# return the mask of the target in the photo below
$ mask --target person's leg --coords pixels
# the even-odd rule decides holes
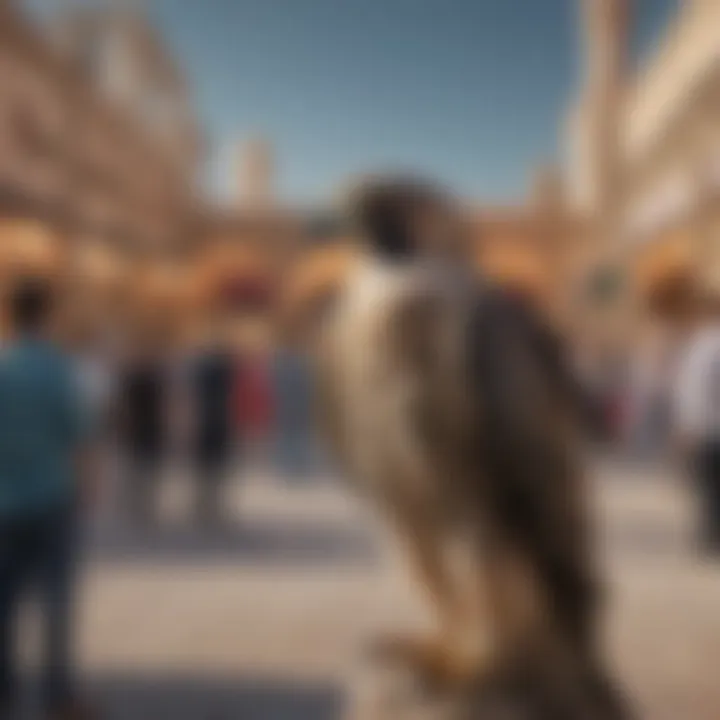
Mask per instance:
[[[78,545],[78,534],[77,517],[74,509],[64,508],[48,515],[42,532],[39,553],[39,586],[41,606],[44,614],[45,648],[43,683],[44,702],[51,717],[61,717],[77,704],[74,687],[73,636],[74,592],[76,576]]]
[[[17,689],[15,646],[15,634],[17,622],[17,611],[24,584],[27,578],[33,553],[32,535],[25,523],[0,519],[0,717],[9,716],[11,708],[14,703]]]
[[[156,496],[159,479],[160,465],[159,459],[152,453],[143,451],[135,454],[130,458],[128,478],[129,497],[130,501],[129,505],[130,513],[134,521],[144,524],[150,524],[155,518],[157,496]]]
[[[198,490],[197,505],[197,512],[199,520],[205,524],[218,523],[221,519],[222,497],[226,464],[225,452],[218,448],[214,451],[207,454],[199,460],[197,474]]]
[[[195,499],[195,512],[197,521],[201,524],[207,524],[210,511],[210,492],[209,487],[211,479],[206,460],[201,453],[195,459],[195,468],[194,472],[195,478],[195,488],[196,492]]]
[[[708,505],[707,512],[707,545],[714,554],[720,553],[720,438],[712,440],[709,445],[710,459],[707,474],[707,497],[706,501]]]
[[[694,474],[697,494],[698,510],[698,525],[699,543],[703,552],[712,549],[715,529],[714,511],[715,501],[714,492],[715,479],[718,469],[717,455],[713,442],[703,441],[698,446],[694,454],[691,471]]]
[[[142,474],[142,465],[136,452],[132,451],[126,454],[125,461],[125,471],[124,492],[126,516],[136,522],[141,513],[142,502],[141,497],[142,487],[144,484]]]
[[[277,465],[280,472],[286,480],[291,479],[293,474],[292,451],[292,438],[288,428],[281,424],[276,428]]]
[[[213,516],[217,522],[222,522],[227,519],[225,511],[225,493],[227,480],[229,469],[229,448],[223,447],[218,455],[215,467],[213,471],[214,475],[211,488],[212,496],[212,507]]]
[[[309,438],[304,427],[297,426],[291,439],[292,447],[292,459],[293,471],[296,478],[300,480],[305,480],[309,473]]]
[[[305,474],[306,468],[306,438],[302,427],[297,423],[289,423],[280,430],[280,457],[282,470],[287,479],[296,480],[300,478]]]
[[[145,518],[150,525],[156,523],[160,515],[161,491],[163,476],[166,469],[164,454],[157,448],[147,460],[145,468],[145,494],[144,498],[145,502]]]
[[[273,470],[285,478],[287,475],[287,461],[286,436],[283,424],[278,418],[276,418],[270,440],[271,444],[271,450]]]

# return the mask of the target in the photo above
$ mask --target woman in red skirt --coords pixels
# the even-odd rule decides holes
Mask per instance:
[[[252,457],[257,458],[263,454],[272,430],[274,404],[269,359],[267,352],[255,350],[244,355],[238,366],[238,377],[236,383],[236,412],[238,431],[242,443]]]

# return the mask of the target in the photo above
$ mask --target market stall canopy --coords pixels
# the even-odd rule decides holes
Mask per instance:
[[[542,261],[538,254],[527,248],[508,248],[499,247],[485,249],[476,256],[476,263],[479,270],[494,278],[499,282],[513,289],[536,298],[541,298],[547,296],[550,281],[548,269]]]
[[[35,274],[52,274],[58,270],[61,262],[61,248],[60,239],[46,226],[37,220],[12,220],[0,221],[0,272],[9,275],[26,273]]]
[[[300,260],[285,279],[283,291],[283,303],[288,306],[302,306],[312,302],[316,299],[331,292],[341,284],[351,269],[357,258],[357,251],[350,241],[336,243],[331,246],[324,246],[310,252]]]
[[[130,282],[129,302],[138,322],[153,321],[161,317],[182,317],[192,307],[194,300],[194,289],[192,273],[190,267],[163,262],[154,262],[134,268]]]
[[[648,309],[657,314],[667,316],[684,311],[692,301],[697,289],[695,267],[692,254],[692,238],[687,232],[675,231],[655,240],[652,244],[647,244],[635,263],[635,282],[638,293]]]
[[[226,242],[221,241],[211,246],[198,258],[195,281],[200,295],[207,301],[218,301],[229,305],[262,304],[268,303],[273,283],[273,269],[271,259],[268,254],[256,246],[252,246],[230,240]]]
[[[115,286],[124,280],[128,270],[127,264],[121,255],[102,242],[95,238],[88,238],[78,243],[74,257],[75,263],[75,269],[79,275],[81,280],[100,287],[111,287]]]
[[[648,295],[665,286],[678,283],[681,279],[693,275],[692,247],[691,238],[683,232],[674,232],[647,247],[636,263],[636,281],[639,291],[643,294]]]

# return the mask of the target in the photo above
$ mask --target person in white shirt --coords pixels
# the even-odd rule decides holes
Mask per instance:
[[[698,302],[700,311],[697,324],[689,334],[679,363],[674,390],[674,427],[681,447],[690,462],[690,470],[697,484],[701,513],[701,541],[704,549],[715,554],[720,552],[720,296],[706,297]]]
[[[682,351],[684,347],[679,347],[676,339],[669,335],[667,327],[653,325],[641,343],[631,368],[630,387],[630,406],[627,421],[626,433],[634,451],[643,456],[657,457],[666,448],[671,428],[672,385],[677,371],[678,351]]]

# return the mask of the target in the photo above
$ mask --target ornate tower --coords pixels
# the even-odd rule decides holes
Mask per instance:
[[[533,207],[541,213],[555,213],[562,209],[565,201],[563,184],[560,172],[554,165],[544,165],[535,169],[531,179],[530,200]]]
[[[616,237],[622,190],[621,185],[620,124],[626,77],[628,38],[630,27],[631,0],[581,0],[584,58],[582,103],[584,111],[586,149],[590,175],[590,212],[595,220],[605,227],[600,232],[600,240],[605,244]]]
[[[237,200],[239,205],[246,209],[266,209],[272,204],[273,196],[273,161],[272,150],[268,143],[260,139],[256,139],[240,147],[238,157],[237,180]]]
[[[596,352],[615,354],[622,345],[633,300],[626,281],[626,261],[621,247],[624,194],[624,174],[621,136],[625,97],[627,60],[632,0],[578,0],[581,50],[580,75],[581,86],[574,114],[571,141],[574,155],[571,167],[573,174],[567,187],[574,195],[577,208],[585,219],[584,242],[574,245],[570,275],[571,296],[585,299],[582,303],[571,302],[574,330],[580,343],[597,346]]]

